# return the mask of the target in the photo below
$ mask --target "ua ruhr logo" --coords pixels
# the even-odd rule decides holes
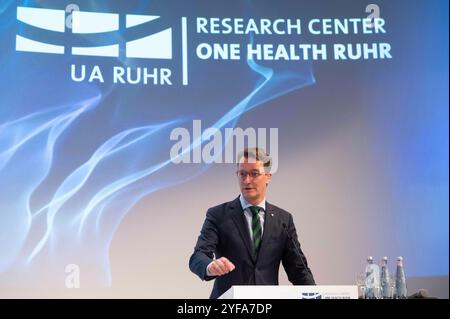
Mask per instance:
[[[125,50],[127,58],[171,59],[172,59],[172,28],[168,28],[164,30],[138,39],[126,42],[126,46]],[[72,33],[85,35],[119,31],[119,14],[78,11],[72,11]],[[62,10],[22,7],[17,7],[17,20],[30,26],[42,29],[61,33],[65,33],[66,12]],[[66,50],[64,46],[52,44],[33,40],[20,35],[16,35],[16,51],[35,52],[41,53],[64,54]],[[120,51],[119,44],[111,44],[113,45],[84,47],[71,47],[71,53],[74,55],[93,56],[118,57]],[[152,21],[159,19],[159,16],[126,14],[126,29],[131,28]]]
[[[301,293],[301,299],[322,299],[322,297],[321,293],[315,292],[304,292],[306,293]]]

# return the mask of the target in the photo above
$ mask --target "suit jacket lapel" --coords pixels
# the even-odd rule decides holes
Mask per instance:
[[[275,230],[276,224],[274,219],[276,216],[275,211],[272,206],[266,200],[266,208],[264,222],[264,227],[262,240],[261,245],[259,251],[258,257],[265,252],[266,248],[267,242],[275,232]]]
[[[245,218],[243,210],[240,203],[239,196],[237,199],[230,203],[230,209],[233,209],[232,218],[238,230],[246,248],[252,261],[255,263],[255,257],[253,253],[253,245],[251,241],[250,234],[248,228],[247,222]]]

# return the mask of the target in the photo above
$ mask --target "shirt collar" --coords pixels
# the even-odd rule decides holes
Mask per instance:
[[[244,210],[249,207],[255,205],[253,205],[246,200],[242,194],[241,194],[239,198],[240,200],[241,205],[243,209]],[[256,205],[255,206],[262,208],[263,211],[267,210],[266,209],[266,202],[265,197],[261,202]]]

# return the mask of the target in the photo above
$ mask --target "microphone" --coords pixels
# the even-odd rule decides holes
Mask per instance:
[[[300,251],[296,244],[295,240],[293,238],[289,233],[287,227],[285,223],[282,224],[284,230],[286,233],[289,239],[293,245],[295,249],[295,251],[299,257],[304,268],[308,275],[309,283],[310,281],[311,285],[315,285],[315,282],[311,272],[310,271],[306,264],[304,260],[304,256]]]

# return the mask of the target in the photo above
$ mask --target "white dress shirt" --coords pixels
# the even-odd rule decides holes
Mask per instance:
[[[249,231],[250,236],[250,240],[253,241],[253,234],[252,223],[253,215],[249,207],[254,206],[260,207],[259,214],[261,225],[261,236],[262,236],[264,229],[264,223],[265,213],[266,203],[265,198],[259,203],[257,205],[253,205],[246,200],[242,194],[239,197],[241,205],[243,209],[245,218],[247,222],[247,224]],[[209,271],[209,266],[215,261],[213,260],[212,262],[208,264],[206,271],[206,272],[208,276],[212,276],[210,272]]]

